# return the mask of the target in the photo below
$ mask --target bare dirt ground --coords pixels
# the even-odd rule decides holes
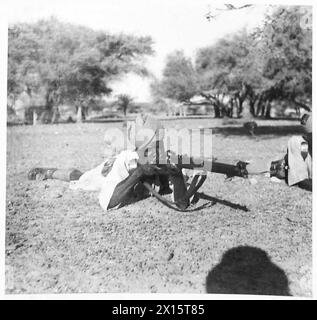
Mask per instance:
[[[212,174],[202,188],[204,193],[214,198],[214,204],[202,210],[183,213],[166,208],[153,197],[114,211],[103,212],[98,203],[96,193],[69,190],[68,183],[54,180],[42,181],[27,181],[27,171],[33,166],[75,167],[83,171],[92,168],[103,160],[103,135],[109,124],[91,124],[47,125],[8,128],[7,167],[6,254],[6,293],[71,293],[120,292],[201,293],[212,292],[288,294],[299,296],[311,296],[311,286],[312,250],[311,246],[312,194],[297,188],[289,188],[283,183],[274,183],[264,176],[257,176],[255,185],[238,177],[228,182],[223,175]],[[291,134],[300,129],[284,127],[280,130],[264,131],[255,139],[238,130],[218,130],[213,136],[213,154],[221,161],[252,160],[254,169],[266,169],[270,161],[281,158],[286,150],[286,143]],[[178,125],[188,125],[183,120]],[[207,200],[200,200],[201,205]],[[190,125],[195,126],[192,119]]]

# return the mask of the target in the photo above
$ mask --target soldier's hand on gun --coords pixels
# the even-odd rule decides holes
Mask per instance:
[[[147,164],[138,164],[138,166],[141,170],[144,175],[148,176],[152,176],[158,174],[163,170],[157,166],[153,164],[145,163]]]

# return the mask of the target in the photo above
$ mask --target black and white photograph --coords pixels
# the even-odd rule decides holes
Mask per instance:
[[[173,297],[178,294],[202,296],[206,299],[223,295],[233,298],[313,299],[313,194],[312,153],[313,5],[271,1],[266,4],[233,1],[230,5],[210,0],[161,0],[19,1],[5,1],[6,31],[4,78],[3,125],[5,132],[3,153],[5,158],[3,191],[4,289],[6,298],[30,295],[122,294]]]

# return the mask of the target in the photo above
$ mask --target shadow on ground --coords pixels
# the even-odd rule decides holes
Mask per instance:
[[[256,136],[267,135],[281,136],[290,135],[300,135],[304,133],[303,127],[299,125],[290,125],[286,126],[260,126],[255,129],[254,133]],[[216,134],[221,134],[226,136],[233,135],[241,135],[250,136],[249,132],[242,125],[240,126],[221,127],[211,128],[213,133]]]
[[[222,258],[221,262],[210,271],[206,279],[206,289],[207,293],[226,294],[241,294],[266,295],[289,296],[290,294],[287,277],[284,271],[272,262],[269,258],[266,252],[256,247],[242,246],[227,250]]]
[[[198,197],[198,198],[210,201],[211,202],[214,204],[219,203],[221,204],[237,210],[241,210],[246,212],[250,211],[246,206],[230,202],[231,201],[224,200],[204,194],[205,193],[197,193]]]

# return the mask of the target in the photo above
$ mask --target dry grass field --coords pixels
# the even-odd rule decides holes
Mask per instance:
[[[201,210],[182,213],[166,208],[154,198],[149,198],[116,210],[105,212],[100,208],[95,193],[70,190],[68,183],[54,180],[40,181],[27,181],[27,171],[33,166],[74,167],[84,171],[98,165],[103,159],[103,137],[107,127],[121,124],[76,124],[25,126],[8,127],[7,137],[6,292],[11,294],[24,293],[156,293],[248,293],[305,296],[311,296],[312,240],[312,194],[296,187],[290,188],[283,183],[273,183],[265,175],[253,177],[257,181],[238,178],[227,181],[223,175],[212,174],[202,188],[203,192],[213,198],[213,204]],[[285,153],[287,141],[292,134],[301,132],[294,122],[276,127],[277,122],[259,126],[259,134],[256,139],[249,136],[241,129],[227,127],[216,129],[213,138],[213,153],[218,159],[233,162],[237,160],[251,160],[253,170],[268,169],[269,161],[279,159]],[[198,121],[179,121],[178,126],[198,126]],[[208,200],[200,200],[201,205]]]

